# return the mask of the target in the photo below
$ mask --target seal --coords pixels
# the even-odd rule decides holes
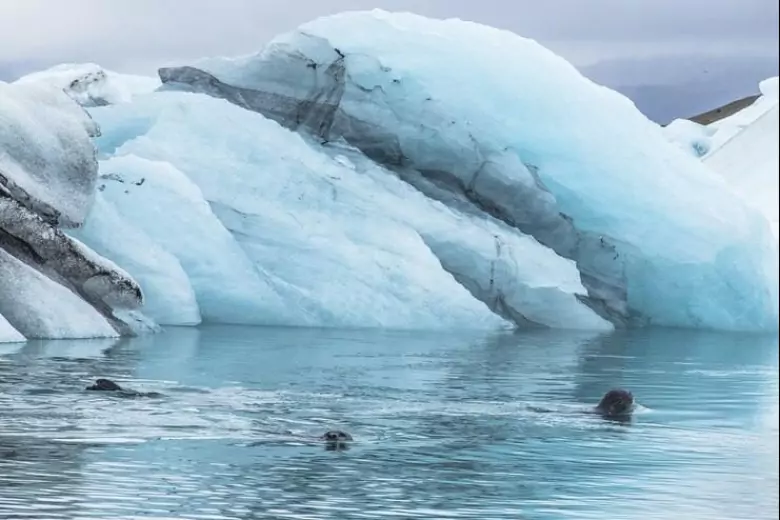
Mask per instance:
[[[331,430],[323,434],[320,438],[320,440],[325,441],[325,449],[328,451],[336,451],[347,450],[349,447],[349,442],[354,441],[351,435],[345,432],[338,430]]]
[[[605,418],[616,419],[624,419],[629,418],[634,410],[635,406],[633,394],[627,390],[619,388],[609,390],[603,397],[594,410]]]
[[[96,380],[93,385],[86,387],[86,390],[91,391],[96,391],[113,392],[122,397],[152,397],[150,398],[162,397],[162,394],[155,392],[140,392],[133,390],[128,390],[123,388],[112,380],[101,378]]]
[[[123,391],[123,389],[116,383],[108,379],[101,378],[96,380],[96,381],[93,385],[86,387],[86,390],[95,391]]]
[[[290,441],[302,442],[306,444],[323,443],[324,447],[326,451],[341,451],[349,449],[349,445],[353,438],[349,433],[338,430],[330,430],[319,436],[303,434],[297,434],[288,430],[280,435],[275,432],[266,432],[277,438],[274,439],[265,439],[249,443],[247,446],[252,447],[274,444],[285,444]]]

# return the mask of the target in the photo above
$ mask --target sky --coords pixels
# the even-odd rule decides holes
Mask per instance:
[[[0,0],[0,79],[11,80],[19,75],[63,62],[94,62],[115,71],[154,74],[159,66],[184,63],[205,56],[247,54],[258,50],[272,37],[316,17],[346,10],[381,8],[393,11],[408,11],[439,18],[458,17],[506,29],[537,40],[585,70],[595,65],[604,81],[614,87],[645,87],[645,83],[686,84],[707,79],[710,69],[725,70],[741,60],[756,62],[747,77],[735,78],[735,83],[755,84],[758,79],[777,74],[778,38],[778,0],[313,0]],[[649,75],[636,63],[652,62],[655,69],[659,59],[667,65],[666,80],[642,79]]]

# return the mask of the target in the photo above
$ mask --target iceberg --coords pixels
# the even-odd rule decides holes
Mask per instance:
[[[209,58],[189,66],[161,68],[162,89],[206,94],[262,115],[307,137],[308,147],[328,156],[341,147],[351,147],[375,163],[387,177],[397,177],[431,201],[438,201],[453,213],[509,229],[514,237],[529,237],[575,265],[586,293],[569,292],[601,318],[619,326],[652,325],[748,330],[777,329],[777,253],[767,221],[691,154],[669,144],[662,130],[644,117],[626,97],[586,80],[573,66],[535,42],[501,30],[458,20],[432,20],[417,15],[378,11],[352,12],[317,19],[273,40],[258,54],[236,58]],[[142,152],[156,160],[171,160],[160,133],[136,136],[157,153]],[[222,139],[237,147],[249,137],[234,135],[238,120],[224,119]],[[136,132],[145,124],[141,116],[127,114],[126,131]],[[182,163],[202,160],[193,154],[175,165],[191,177],[196,168]],[[214,192],[202,177],[194,180],[213,204]],[[488,303],[472,283],[463,282],[477,299]],[[455,273],[456,279],[478,279],[474,273]],[[478,250],[463,239],[465,252]],[[429,237],[417,222],[413,227],[424,237]],[[457,264],[440,260],[445,270]],[[268,164],[257,158],[258,172]],[[178,100],[180,118],[187,111]],[[237,193],[234,200],[251,196]],[[223,171],[234,165],[224,162]]]
[[[122,155],[103,161],[99,188],[103,197],[120,214],[177,259],[185,273],[195,295],[200,314],[207,321],[243,324],[265,323],[282,324],[291,323],[285,316],[289,313],[277,294],[249,259],[232,235],[215,215],[199,189],[186,175],[168,162],[155,161],[132,155]]]
[[[258,114],[209,97],[187,93],[161,92],[140,98],[130,105],[97,108],[91,112],[103,129],[98,144],[106,187],[101,193],[128,222],[133,222],[179,258],[193,281],[202,273],[202,282],[193,282],[205,321],[224,321],[244,315],[243,323],[331,326],[414,328],[504,328],[522,315],[538,325],[607,329],[612,326],[577,300],[584,293],[575,264],[497,220],[458,212],[430,199],[350,146],[328,150]],[[208,289],[222,299],[211,306],[233,316],[207,315]],[[547,302],[530,297],[535,291],[561,301],[554,313]],[[454,271],[471,277],[470,291],[444,266]],[[472,291],[485,292],[484,299],[475,298]]]
[[[0,344],[5,343],[10,343],[23,342],[27,339],[12,326],[10,324],[4,316],[0,315]]]
[[[61,89],[79,104],[84,107],[102,106],[110,104],[131,102],[136,95],[152,92],[159,87],[161,83],[158,78],[118,73],[104,69],[96,64],[90,63],[81,64],[61,64],[46,70],[32,73],[18,79],[13,83],[22,86],[41,84]]]
[[[162,325],[198,325],[201,321],[200,312],[195,294],[191,282],[177,258],[148,236],[140,229],[123,218],[112,205],[102,197],[102,193],[98,192],[83,226],[76,230],[69,230],[68,235],[78,239],[104,258],[110,258],[122,267],[143,289],[144,301],[143,312],[156,323]]]
[[[93,200],[98,167],[91,138],[98,134],[98,128],[85,111],[62,91],[47,85],[20,86],[0,83],[0,227],[0,308],[3,341],[17,341],[20,335],[26,338],[109,337],[152,329],[156,326],[137,311],[143,305],[143,294],[137,283],[113,262],[98,255],[79,241],[65,234],[60,228],[77,228],[81,226]]]
[[[665,130],[667,137],[674,143],[697,157],[729,183],[734,191],[747,203],[764,214],[769,221],[776,237],[778,233],[778,198],[779,188],[778,145],[778,76],[762,81],[759,85],[760,94],[753,103],[731,114],[716,120],[705,126],[688,120],[679,119],[672,122]]]
[[[644,117],[628,99],[583,77],[573,66],[530,39],[474,23],[375,10],[323,17],[274,39],[257,54],[235,58],[209,58],[189,65],[162,68],[154,82],[112,73],[94,65],[65,65],[0,87],[0,156],[0,341],[17,341],[22,337],[101,337],[155,330],[157,324],[229,323],[317,327],[378,327],[416,329],[497,329],[532,327],[608,330],[618,327],[667,326],[734,330],[778,330],[778,247],[761,202],[724,174],[712,174],[719,153],[722,171],[737,171],[741,152],[764,132],[739,137],[764,119],[756,109],[724,128],[681,123],[664,130]],[[765,83],[761,106],[767,106],[774,83]]]
[[[21,86],[0,82],[0,167],[0,191],[12,197],[54,226],[75,227],[81,224],[93,197],[98,167],[94,147],[89,139],[99,134],[99,129],[84,110],[57,89],[47,85],[33,85]]]
[[[4,289],[0,293],[0,308],[7,321],[25,338],[40,338],[44,339],[118,337],[118,333],[101,314],[71,291],[35,270],[0,248],[0,286]]]
[[[712,151],[702,159],[705,164],[723,177],[746,202],[763,213],[772,224],[776,237],[778,228],[778,207],[780,167],[778,160],[780,153],[779,145],[780,139],[779,133],[780,121],[778,117],[778,77],[763,81],[760,85],[762,95],[755,103],[730,117],[717,122]]]

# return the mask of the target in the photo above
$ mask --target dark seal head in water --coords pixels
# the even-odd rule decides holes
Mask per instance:
[[[95,384],[86,387],[86,390],[93,391],[97,391],[116,392],[112,394],[120,397],[133,398],[143,397],[156,398],[162,397],[162,394],[155,392],[140,392],[133,390],[126,390],[116,383],[108,379],[101,378],[96,380]]]
[[[344,431],[334,430],[333,431],[329,431],[322,435],[320,439],[325,441],[325,449],[331,451],[344,450],[348,449],[348,443],[353,440],[352,436]]]
[[[108,379],[101,378],[96,380],[95,384],[90,386],[86,387],[86,390],[97,391],[122,391],[123,389],[116,383]]]
[[[615,418],[626,417],[630,416],[634,409],[634,398],[630,391],[623,389],[612,389],[607,392],[596,407],[596,411],[606,417]]]

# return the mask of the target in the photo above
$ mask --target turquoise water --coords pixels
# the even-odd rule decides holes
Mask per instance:
[[[554,332],[490,335],[209,327],[201,329],[170,329],[156,336],[118,341],[33,342],[23,346],[0,345],[0,519],[340,519],[708,519],[761,520],[778,518],[778,336],[725,335],[676,331],[647,331],[605,335]],[[586,412],[611,385],[631,388],[642,406],[630,424],[611,423]],[[164,393],[162,398],[125,399],[81,390],[96,377],[110,377],[130,388]],[[328,452],[314,438],[332,427],[348,430],[356,440],[348,452]]]

